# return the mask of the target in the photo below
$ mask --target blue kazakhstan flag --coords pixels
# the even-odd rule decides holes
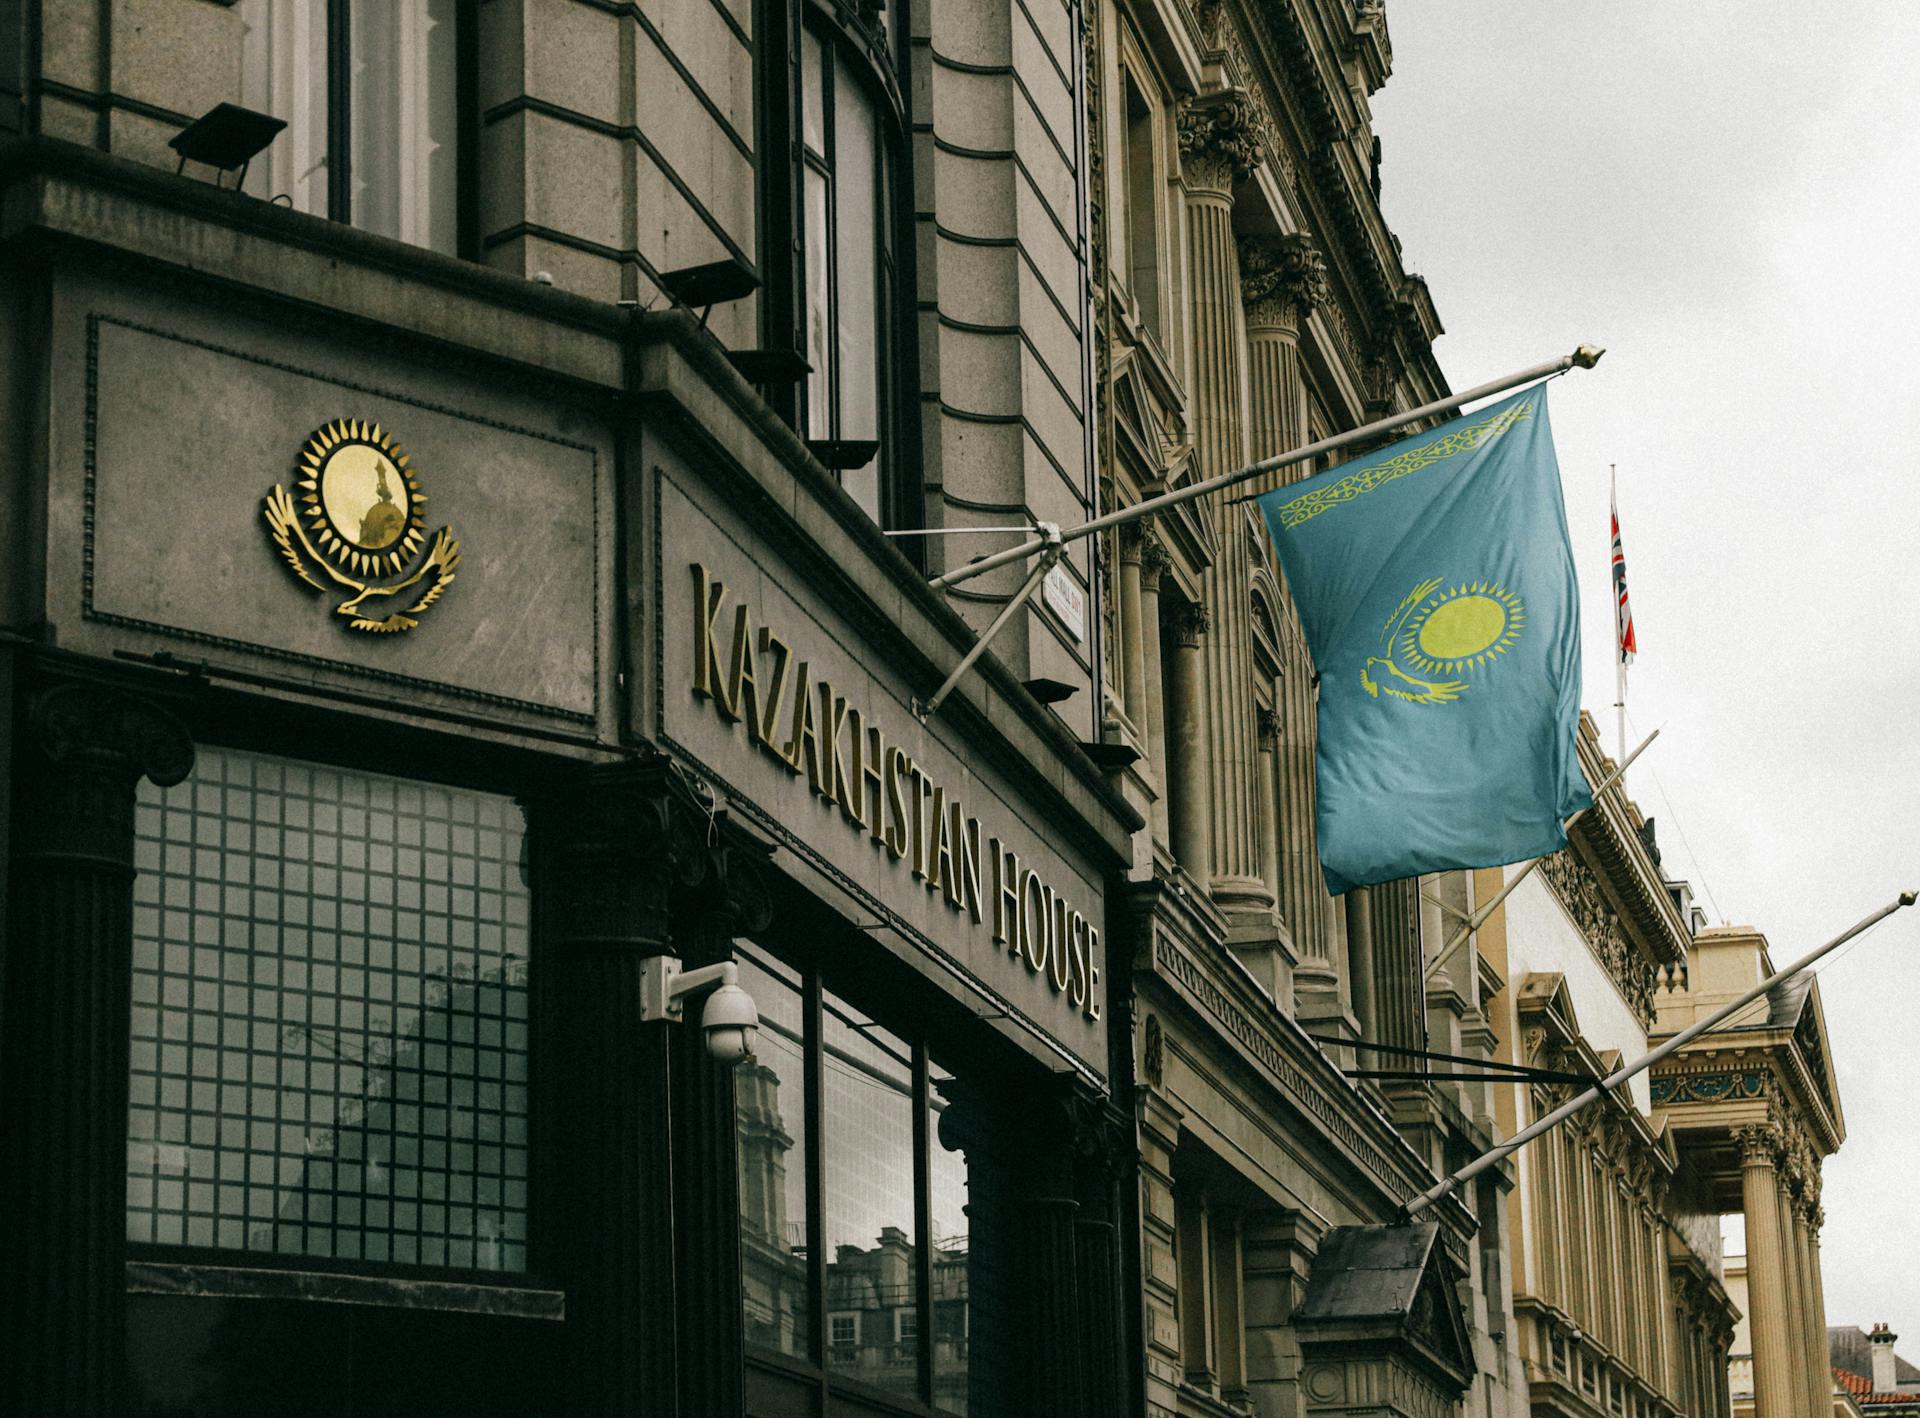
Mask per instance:
[[[1278,551],[1320,676],[1317,765],[1319,856],[1330,892],[1446,869],[1506,864],[1550,853],[1566,845],[1561,820],[1591,803],[1575,749],[1581,677],[1577,591],[1543,383],[1490,406],[1258,499]]]

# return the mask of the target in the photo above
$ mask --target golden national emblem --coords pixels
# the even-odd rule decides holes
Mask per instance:
[[[276,484],[267,496],[263,513],[278,551],[297,577],[316,591],[328,592],[328,581],[348,595],[333,608],[354,632],[389,633],[409,631],[454,581],[461,547],[449,528],[438,529],[428,543],[423,509],[426,499],[408,454],[376,424],[358,420],[335,420],[313,433],[300,452],[293,493]]]

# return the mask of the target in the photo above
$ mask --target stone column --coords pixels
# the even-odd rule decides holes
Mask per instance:
[[[1804,1274],[1795,1242],[1793,1215],[1798,1206],[1798,1156],[1790,1147],[1778,1178],[1776,1215],[1779,1228],[1782,1268],[1785,1278],[1783,1311],[1795,1413],[1806,1415],[1812,1414],[1812,1398],[1809,1388],[1807,1367],[1802,1352],[1805,1333]]]
[[[1347,950],[1349,998],[1360,1040],[1377,1039],[1376,998],[1374,976],[1372,887],[1359,887],[1345,895],[1348,951]],[[1355,1062],[1358,1067],[1375,1067],[1368,1061],[1378,1056],[1356,1049]]]
[[[1826,1336],[1827,1326],[1820,1252],[1819,1235],[1824,1223],[1824,1212],[1818,1201],[1820,1189],[1816,1178],[1812,1204],[1808,1213],[1807,1230],[1809,1268],[1812,1285],[1810,1338],[1817,1339],[1817,1357],[1825,1387],[1823,1395],[1824,1405],[1820,1411],[1820,1418],[1830,1418],[1832,1407],[1833,1379]]]
[[[1144,713],[1139,725],[1146,736],[1156,794],[1151,814],[1151,830],[1156,841],[1171,846],[1168,803],[1170,770],[1163,700],[1172,687],[1163,685],[1164,663],[1162,657],[1160,595],[1161,580],[1171,560],[1162,542],[1149,530],[1142,530],[1140,544],[1139,581],[1141,648]]]
[[[533,1014],[540,1052],[533,1079],[544,1147],[536,1154],[536,1198],[541,1214],[563,1220],[547,1229],[538,1266],[567,1289],[564,1379],[555,1407],[569,1418],[610,1418],[631,1413],[678,1410],[671,1084],[679,1025],[640,1021],[640,974],[647,958],[669,952],[671,893],[699,885],[706,872],[705,817],[678,800],[671,771],[651,762],[580,769],[528,804],[534,888]]]
[[[1303,1213],[1263,1210],[1248,1215],[1243,1234],[1245,1333],[1247,1385],[1255,1412],[1262,1418],[1306,1418],[1306,1398],[1300,1383],[1302,1358],[1293,1316],[1303,1301],[1321,1229]]]
[[[0,1041],[0,1286],[0,1412],[50,1418],[114,1418],[124,1406],[126,1177],[135,792],[142,777],[164,787],[183,781],[195,761],[188,733],[169,712],[106,681],[67,680],[35,692],[14,727],[11,887],[4,964],[7,1016]]]
[[[1781,1142],[1777,1128],[1759,1125],[1739,1128],[1734,1135],[1742,1155],[1743,1206],[1748,1242],[1748,1289],[1753,1360],[1756,1418],[1795,1418],[1795,1384],[1785,1301],[1788,1278],[1780,1240],[1778,1180],[1774,1162]]]
[[[1323,258],[1304,236],[1254,237],[1240,243],[1241,278],[1249,351],[1250,459],[1260,461],[1306,444],[1305,383],[1299,368],[1299,328],[1328,295]],[[1290,465],[1253,481],[1245,491],[1262,492],[1300,480],[1314,471],[1310,463]]]
[[[738,1143],[735,1091],[736,1066],[713,1058],[698,1022],[696,1002],[671,1037],[672,1128],[677,1329],[680,1343],[679,1393],[684,1413],[740,1414],[744,1400]],[[735,937],[765,930],[772,920],[771,897],[753,853],[723,842],[708,848],[704,886],[681,903],[673,924],[673,951],[690,970],[732,959]]]
[[[1232,228],[1233,189],[1260,162],[1262,137],[1251,105],[1229,95],[1186,105],[1178,116],[1181,169],[1187,200],[1195,476],[1204,480],[1245,464],[1243,333],[1236,243]],[[1229,914],[1262,912],[1274,903],[1262,879],[1254,826],[1253,773],[1256,765],[1251,692],[1253,670],[1249,558],[1246,533],[1249,511],[1232,493],[1211,498],[1210,514],[1216,539],[1215,559],[1205,572],[1202,595],[1216,621],[1205,650],[1207,673],[1207,768],[1209,775],[1210,867],[1189,867],[1197,879],[1209,882],[1216,905]]]
[[[1170,658],[1166,733],[1170,844],[1176,859],[1197,882],[1205,883],[1210,856],[1211,828],[1206,736],[1205,675],[1201,646],[1208,639],[1209,615],[1204,605],[1182,601],[1167,618],[1166,631],[1173,636],[1173,653]]]
[[[1276,792],[1278,721],[1274,711],[1262,707],[1256,714],[1258,753],[1255,784],[1258,839],[1260,843],[1263,877],[1271,887],[1277,882],[1280,870]],[[1293,973],[1299,954],[1288,938],[1277,933],[1270,923],[1266,931],[1234,944],[1235,952],[1263,983],[1286,1013],[1295,1012]]]
[[[1142,554],[1147,531],[1139,522],[1123,524],[1119,533],[1119,611],[1122,661],[1120,679],[1125,715],[1144,745],[1148,741],[1147,706],[1149,673],[1144,660],[1142,605]],[[1157,682],[1157,665],[1151,676]]]
[[[1831,1406],[1832,1381],[1826,1346],[1823,1308],[1818,1302],[1819,1282],[1812,1252],[1810,1219],[1814,1205],[1810,1172],[1791,1215],[1795,1261],[1800,1280],[1799,1291],[1802,1327],[1798,1347],[1804,1358],[1808,1379],[1811,1418],[1822,1418]]]

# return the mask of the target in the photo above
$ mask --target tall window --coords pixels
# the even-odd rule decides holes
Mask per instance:
[[[1126,201],[1127,276],[1144,324],[1156,333],[1160,330],[1159,285],[1158,182],[1156,176],[1153,112],[1131,73],[1124,73],[1124,186]]]
[[[127,1236],[133,1243],[471,1271],[524,1272],[528,1239],[528,896],[521,872],[522,817],[508,798],[204,747],[189,780],[171,789],[139,788],[127,1164]]]
[[[919,1046],[883,1027],[821,985],[817,978],[748,946],[739,955],[742,982],[762,1010],[755,1055],[736,1072],[745,1333],[749,1348],[784,1357],[781,1372],[800,1386],[793,1411],[803,1411],[822,1382],[837,1395],[835,1411],[859,1412],[861,1396],[891,1395],[966,1418],[992,1418],[995,1371],[970,1349],[978,1308],[1002,1292],[970,1254],[970,1219],[981,1214],[968,1161],[939,1127],[953,1084]],[[755,1414],[788,1412],[772,1400]]]
[[[453,255],[459,248],[458,158],[460,60],[456,49],[457,17],[464,0],[240,0],[236,8],[243,27],[240,103],[286,120],[288,125],[249,171],[246,190],[263,198],[285,197],[294,208]]]
[[[806,429],[809,438],[884,445],[883,412],[887,406],[894,283],[890,229],[893,216],[886,148],[872,82],[852,45],[835,42],[833,27],[820,23],[806,27],[802,42],[803,222],[806,282],[805,353],[812,370],[807,382]],[[877,520],[882,519],[880,446],[871,459],[841,470],[843,486]]]

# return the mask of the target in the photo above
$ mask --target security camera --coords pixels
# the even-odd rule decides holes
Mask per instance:
[[[708,998],[702,1013],[701,1023],[709,1053],[722,1063],[735,1064],[745,1059],[752,1050],[758,1022],[757,1008],[748,993],[735,983],[727,982],[720,985]]]
[[[731,961],[687,972],[679,960],[669,956],[650,957],[643,966],[641,982],[642,1022],[682,1021],[687,998],[711,988],[700,1019],[708,1050],[716,1060],[729,1065],[738,1063],[750,1054],[759,1020],[756,1006],[746,991],[738,985],[738,967]]]

